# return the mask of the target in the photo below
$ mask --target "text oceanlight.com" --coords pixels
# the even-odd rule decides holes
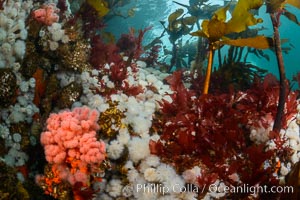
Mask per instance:
[[[190,185],[190,184],[183,186],[179,184],[175,184],[171,186],[166,186],[162,184],[159,184],[149,183],[147,184],[138,184],[134,186],[130,186],[128,185],[124,187],[124,190],[133,192],[134,191],[138,193],[140,192],[143,193],[159,193],[163,195],[171,193],[182,193],[186,192],[201,193],[207,192],[212,193],[228,193],[226,194],[233,193],[246,193],[256,195],[254,194],[265,193],[293,193],[295,189],[291,186],[265,186],[267,185],[259,186],[251,186],[247,184],[244,184],[240,186],[230,186],[215,184],[205,185],[201,188],[194,185]]]
[[[294,188],[292,187],[294,186],[265,186],[267,185],[259,186],[251,186],[247,184],[244,184],[240,186],[228,186],[224,185],[220,186],[219,185],[211,184],[210,186],[209,184],[208,190],[209,192],[222,193],[248,193],[252,194],[265,193],[293,193]]]

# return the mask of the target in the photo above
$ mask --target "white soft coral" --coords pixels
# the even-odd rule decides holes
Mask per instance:
[[[136,163],[150,155],[149,142],[149,138],[144,138],[134,137],[129,141],[128,146],[128,147],[130,159],[131,160],[135,163]]]

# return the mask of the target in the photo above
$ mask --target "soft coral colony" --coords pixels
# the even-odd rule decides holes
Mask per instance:
[[[66,193],[61,194],[55,192],[57,185],[65,181],[74,187],[74,195],[76,194],[76,190],[83,190],[82,188],[88,187],[90,183],[90,178],[97,173],[102,173],[100,166],[105,158],[105,145],[103,141],[97,141],[96,132],[99,128],[97,122],[99,114],[96,110],[91,110],[87,107],[80,107],[74,109],[72,112],[68,111],[64,111],[57,114],[51,114],[47,120],[46,131],[41,134],[41,144],[44,146],[46,159],[49,164],[48,168],[51,168],[51,176],[37,176],[37,181],[43,188],[47,194],[51,194],[56,198],[65,198]]]
[[[212,73],[211,94],[202,94],[199,89],[203,82],[203,75],[177,71],[170,75],[145,64],[143,56],[142,38],[149,28],[136,32],[132,28],[128,34],[123,34],[117,42],[106,42],[99,31],[103,28],[105,16],[116,6],[115,1],[96,0],[79,1],[53,0],[42,3],[41,1],[5,0],[1,2],[0,24],[0,43],[1,47],[0,58],[1,96],[0,141],[1,171],[1,181],[8,181],[6,186],[0,187],[0,196],[10,199],[144,199],[244,199],[280,198],[298,194],[268,193],[252,193],[248,190],[239,193],[207,190],[210,183],[220,187],[265,186],[269,189],[273,186],[292,186],[296,192],[299,169],[300,147],[299,127],[300,121],[299,91],[290,91],[286,96],[280,131],[272,129],[277,112],[280,84],[274,76],[270,75],[253,80],[249,88],[242,90],[222,92],[213,88],[217,84]]]

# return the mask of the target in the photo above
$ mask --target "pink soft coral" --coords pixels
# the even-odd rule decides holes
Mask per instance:
[[[59,18],[58,14],[60,10],[57,8],[55,4],[44,4],[41,8],[33,11],[32,14],[34,19],[48,26],[51,26],[54,22],[58,22]]]
[[[79,156],[75,156],[74,159],[79,159],[88,164],[95,164],[100,163],[104,160],[105,156],[105,144],[101,141],[97,141],[96,132],[99,128],[97,121],[99,115],[96,110],[91,110],[87,107],[80,108],[76,108],[72,111],[64,111],[60,113],[56,114],[51,114],[47,121],[47,130],[41,134],[41,144],[44,145],[46,158],[49,163],[58,164],[65,162],[67,156],[73,155],[81,155]],[[69,153],[70,150],[73,153]]]
[[[46,159],[51,165],[52,172],[56,172],[56,177],[50,179],[46,177],[39,177],[39,183],[47,186],[50,192],[53,183],[52,179],[69,182],[73,186],[77,183],[79,183],[86,188],[90,183],[92,174],[100,172],[100,168],[102,161],[106,158],[105,149],[105,143],[102,141],[98,141],[96,137],[96,132],[99,128],[97,121],[100,114],[95,110],[90,110],[88,107],[74,108],[73,111],[64,111],[57,114],[51,114],[47,121],[47,130],[41,134],[41,144],[44,146]]]

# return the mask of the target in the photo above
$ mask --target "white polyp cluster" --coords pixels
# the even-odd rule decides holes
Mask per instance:
[[[123,153],[125,148],[124,145],[120,144],[119,141],[115,140],[112,140],[107,147],[107,151],[109,158],[113,159],[114,160],[119,159],[122,154]]]
[[[106,187],[105,191],[110,194],[110,196],[115,198],[121,196],[122,192],[123,185],[122,184],[121,180],[117,179],[111,179],[108,183]]]
[[[64,44],[69,42],[69,38],[68,35],[65,34],[65,30],[63,29],[62,28],[62,24],[57,22],[56,22],[51,25],[46,28],[48,29],[41,29],[39,33],[39,35],[43,40],[43,38],[45,39],[43,45],[45,47],[50,47],[48,48],[52,51],[54,51],[59,47],[60,43],[62,43]]]
[[[280,131],[280,136],[285,142],[282,147],[289,147],[291,151],[291,155],[288,159],[283,161],[278,158],[277,157],[277,162],[281,163],[280,164],[280,169],[278,174],[274,174],[279,177],[277,178],[279,179],[281,184],[285,184],[286,176],[292,169],[292,165],[296,164],[300,159],[300,122],[299,124],[300,116],[300,102],[298,99],[297,104],[298,104],[297,109],[298,113],[297,113],[293,116],[291,116],[289,120],[287,122],[287,128]],[[268,141],[267,140],[268,148],[271,149],[276,149],[277,147],[273,139],[272,139]]]
[[[32,102],[34,98],[34,92],[35,82],[34,78],[32,78],[27,81],[22,81],[20,85],[20,89],[21,93],[17,98],[17,102],[13,105],[10,106],[8,110],[8,118],[6,119],[5,120],[7,124],[9,124],[23,122],[31,123],[32,122],[32,118],[35,113],[39,112],[39,110],[33,102]]]
[[[140,135],[144,135],[148,133],[150,128],[152,124],[152,115],[154,112],[156,107],[154,102],[149,101],[143,102],[144,101],[139,101],[135,98],[133,97],[129,97],[126,101],[121,103],[118,107],[121,110],[126,110],[125,115],[126,115],[125,122],[126,123],[132,126],[134,130],[134,132]]]
[[[184,179],[187,183],[196,184],[197,186],[198,182],[197,184],[198,181],[197,180],[200,175],[201,177],[201,168],[199,166],[195,166],[191,169],[187,169],[189,170],[184,171],[182,175]]]
[[[272,126],[270,126],[266,128],[265,127],[261,125],[261,122],[259,127],[251,128],[250,139],[255,142],[259,144],[267,142],[269,139],[269,133],[272,129]]]
[[[4,140],[7,153],[2,159],[10,166],[23,166],[28,159],[28,155],[22,151],[22,142],[24,142],[24,134],[26,134],[26,140],[29,138],[32,145],[36,144],[36,138],[28,132],[16,132],[10,131],[11,126],[16,126],[20,123],[30,123],[33,121],[33,117],[35,113],[39,112],[39,110],[33,102],[35,90],[36,81],[33,77],[26,80],[19,71],[22,60],[26,52],[27,29],[25,21],[26,21],[33,7],[33,3],[32,0],[6,0],[3,4],[3,8],[0,12],[0,68],[11,68],[16,76],[18,88],[18,96],[15,96],[16,102],[8,107],[4,108],[0,110],[0,119],[1,123],[0,128],[5,131],[0,135]],[[21,181],[22,179],[20,173],[18,176]]]
[[[17,62],[23,58],[25,54],[26,48],[25,41],[27,37],[27,30],[25,25],[25,21],[30,12],[32,5],[32,1],[30,0],[25,1],[21,0],[8,0],[3,3],[3,10],[0,11],[0,68],[12,68],[15,62]]]
[[[0,138],[4,139],[5,140],[9,138],[10,136],[9,128],[4,124],[0,124]]]
[[[137,163],[141,160],[145,158],[150,155],[149,144],[149,137],[147,138],[133,137],[129,142],[128,144],[129,156],[131,160],[135,163]]]
[[[33,102],[34,96],[35,86],[36,82],[34,78],[30,78],[27,82],[16,69],[15,73],[17,77],[17,83],[19,86],[19,94],[16,98],[16,103],[6,108],[1,109],[0,113],[1,113],[0,117],[2,122],[0,125],[0,130],[1,136],[5,142],[5,148],[8,148],[8,153],[2,158],[8,165],[13,166],[23,166],[28,159],[28,155],[21,150],[21,144],[23,139],[21,134],[27,134],[31,140],[34,140],[33,136],[31,136],[27,133],[10,132],[9,129],[12,125],[25,122],[26,123],[32,123],[34,114],[39,112],[39,110]]]
[[[213,188],[214,189],[210,188],[210,190],[205,196],[203,199],[205,200],[216,199],[220,199],[226,195],[226,193],[224,189],[226,187],[225,183],[219,180],[216,180],[215,182],[210,185],[216,186],[214,187],[218,189],[217,190]]]
[[[22,137],[20,133],[12,133],[9,131],[9,127],[3,123],[4,124],[0,124],[0,136],[5,142],[5,147],[10,150],[8,150],[8,153],[1,158],[6,164],[13,167],[16,166],[23,166],[28,159],[28,155],[24,153],[21,149],[21,145],[20,144],[22,140]]]
[[[274,121],[273,118],[270,113],[268,113],[263,117],[261,117],[255,124],[257,125],[252,125],[250,128],[251,133],[250,134],[250,139],[254,142],[258,144],[261,144],[267,142],[269,139],[269,134],[270,132],[273,128]],[[252,119],[248,120],[251,121],[251,120]],[[251,123],[253,123],[252,121]]]
[[[28,155],[22,151],[18,148],[14,147],[11,147],[8,152],[9,153],[5,155],[4,159],[7,165],[12,166],[21,166],[25,165],[25,164],[28,159]]]

